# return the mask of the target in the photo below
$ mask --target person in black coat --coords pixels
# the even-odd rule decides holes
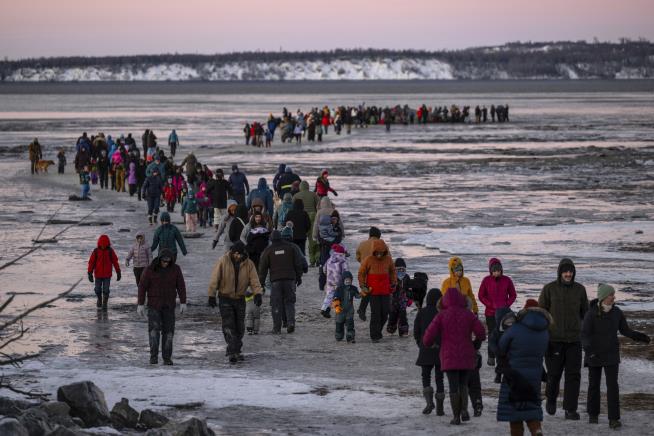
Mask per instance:
[[[443,373],[440,369],[439,348],[438,341],[434,347],[427,347],[422,344],[422,339],[429,325],[438,313],[437,304],[441,297],[441,293],[439,289],[434,288],[429,290],[426,297],[426,304],[424,308],[420,309],[415,319],[413,332],[415,340],[420,350],[416,364],[422,368],[423,395],[427,404],[421,413],[426,414],[430,414],[436,407],[438,417],[444,415],[443,403],[445,398]],[[431,373],[433,368],[434,370],[436,389],[436,395],[431,384]],[[436,406],[434,404],[434,396],[436,400]]]
[[[638,342],[649,343],[650,339],[646,334],[631,330],[622,311],[615,304],[615,288],[601,282],[598,286],[598,298],[592,301],[583,321],[581,337],[583,348],[585,352],[585,365],[589,371],[589,383],[587,399],[587,408],[590,423],[598,423],[598,417],[600,410],[600,388],[602,368],[606,378],[609,427],[613,429],[621,428],[620,415],[618,377],[620,358],[620,347],[617,332]]]
[[[289,221],[293,223],[293,242],[300,248],[302,255],[306,255],[305,250],[308,232],[312,230],[311,225],[311,220],[308,214],[304,209],[304,205],[302,199],[296,198],[293,203],[293,209],[286,214],[286,221]]]

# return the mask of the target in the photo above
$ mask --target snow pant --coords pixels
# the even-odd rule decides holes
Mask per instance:
[[[163,307],[159,309],[148,307],[147,310],[149,335],[150,355],[152,359],[158,357],[160,343],[163,360],[170,359],[172,355],[173,345],[173,340],[175,325],[175,308]]]
[[[600,390],[602,371],[603,369],[606,380],[607,394],[608,416],[608,420],[620,420],[620,414],[619,391],[618,379],[619,365],[588,367],[589,373],[589,384],[587,398],[587,413],[592,416],[598,416],[600,413]]]
[[[234,200],[240,205],[245,205],[245,193],[243,192],[239,193],[234,193],[233,196]]]
[[[319,256],[319,244],[314,240],[312,231],[308,231],[308,236],[309,260],[310,264],[314,265],[318,262]],[[316,217],[316,212],[311,212],[307,214],[309,214],[311,225],[310,229],[313,229]]]
[[[246,302],[246,331],[252,331],[258,334],[260,326],[260,320],[261,308],[255,304],[253,299]]]
[[[286,319],[287,327],[295,326],[295,313],[296,291],[296,285],[295,280],[278,280],[272,282],[271,287],[271,297],[270,295],[272,317],[273,321],[273,330],[277,332],[281,331],[282,321],[282,315],[284,312]]]
[[[371,295],[370,298],[371,315],[370,320],[370,336],[372,340],[378,340],[382,338],[382,332],[384,325],[387,321],[390,310],[390,295]]]
[[[119,192],[125,192],[125,174],[124,170],[120,169],[116,171],[116,191]]]
[[[469,374],[469,370],[449,370],[445,372],[448,380],[449,390],[450,395],[459,393],[457,394],[467,397],[467,389]]]
[[[547,400],[550,402],[556,402],[559,393],[560,381],[565,370],[564,388],[563,409],[569,412],[577,412],[581,375],[582,353],[581,342],[575,342],[568,343],[562,342],[550,342],[546,353],[545,360],[548,376],[546,391]]]
[[[95,278],[95,285],[94,289],[96,296],[100,297],[103,295],[107,295],[107,297],[110,293],[110,283],[111,279],[109,278]]]
[[[299,247],[302,254],[305,255],[306,255],[305,246],[306,248],[306,238],[302,239],[293,239],[293,242]]]
[[[185,214],[186,220],[186,231],[189,232],[194,232],[196,231],[197,221],[198,218],[197,213],[187,213]]]
[[[515,422],[510,422],[510,436],[520,436],[524,435],[524,429],[522,420]],[[526,422],[529,431],[531,435],[535,435],[542,434],[541,421],[531,420]]]
[[[331,306],[334,297],[335,289],[333,288],[329,288],[325,290],[325,297],[322,304],[321,309],[322,311],[328,310]]]
[[[145,268],[143,267],[134,267],[133,269],[134,277],[135,275],[136,284],[139,285],[142,274]]]
[[[468,390],[470,401],[474,408],[483,408],[482,393],[481,386],[480,371],[482,360],[481,354],[477,353],[476,359],[476,368],[470,371],[469,370],[468,383]]]
[[[166,210],[171,213],[174,212],[174,208],[176,203],[173,199],[173,201],[166,201]]]
[[[160,196],[148,196],[146,197],[148,209],[148,215],[150,216],[159,214],[160,200]]]
[[[34,174],[38,172],[36,168],[36,164],[38,163],[38,160],[30,160],[31,164],[31,174]]]
[[[130,197],[133,197],[135,193],[136,195],[137,185],[135,184],[130,184],[128,185],[129,191],[128,189]]]
[[[387,331],[392,334],[399,328],[399,335],[407,335],[409,330],[409,324],[408,324],[406,308],[401,308],[391,304],[391,308],[388,320]]]
[[[445,393],[444,386],[444,375],[440,368],[440,364],[436,365],[421,365],[421,374],[423,387],[431,387],[431,373],[433,367],[436,388],[436,392],[441,393]]]
[[[495,315],[491,315],[493,316],[487,316],[485,317],[485,321],[487,328],[487,337],[493,332],[496,326],[496,322]],[[488,357],[490,358],[494,358],[496,357],[494,353],[490,350],[490,344],[488,344]]]
[[[90,185],[88,184],[82,184],[81,187],[81,198],[87,198],[89,194],[90,190]]]
[[[349,342],[355,339],[355,326],[354,322],[353,313],[347,315],[344,322],[335,322],[335,339],[338,341],[342,341],[345,335],[347,341]]]
[[[244,298],[237,299],[233,299],[219,296],[218,304],[222,320],[222,328],[225,341],[227,345],[226,351],[226,355],[237,354],[241,352],[242,345],[242,341],[245,331],[245,320],[246,304]]]

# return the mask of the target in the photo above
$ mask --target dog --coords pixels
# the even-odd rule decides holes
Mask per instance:
[[[36,164],[35,168],[37,173],[42,172],[47,174],[48,172],[48,167],[54,165],[54,161],[50,160],[39,160]]]

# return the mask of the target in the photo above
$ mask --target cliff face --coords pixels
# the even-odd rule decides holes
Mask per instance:
[[[7,82],[42,81],[219,81],[248,80],[268,81],[319,80],[413,80],[538,79],[641,79],[654,78],[654,44],[646,41],[616,43],[557,42],[547,43],[514,43],[501,46],[437,52],[373,50],[338,50],[327,52],[285,52],[237,53],[218,55],[172,55],[30,59],[0,62],[0,80]]]

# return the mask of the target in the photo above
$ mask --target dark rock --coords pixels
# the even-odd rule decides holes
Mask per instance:
[[[0,397],[0,416],[11,417],[17,417],[21,415],[24,411],[30,408],[39,405],[37,404],[22,400],[6,398],[7,397]]]
[[[59,219],[49,219],[47,222],[48,225],[62,225],[75,224],[79,221],[75,220]]]
[[[116,403],[112,409],[110,414],[112,423],[116,429],[129,428],[136,428],[139,420],[139,413],[129,405],[127,398],[122,398],[120,402]]]
[[[91,199],[90,197],[84,198],[82,198],[76,195],[70,195],[68,199],[70,201],[91,201]]]
[[[48,414],[44,411],[36,408],[28,409],[22,416],[18,418],[18,419],[22,425],[26,428],[30,436],[41,436],[49,433],[56,428],[56,424],[50,423],[48,418]]]
[[[182,236],[187,239],[191,239],[200,238],[204,235],[203,234],[198,232],[181,232]]]
[[[169,423],[161,430],[168,431],[171,436],[215,436],[215,433],[207,425],[206,420],[202,420],[194,417],[187,420],[181,423]]]
[[[163,427],[165,425],[169,422],[168,418],[158,413],[148,409],[144,409],[140,414],[138,422],[139,426],[146,429],[150,429]]]
[[[27,429],[16,419],[11,417],[8,417],[0,419],[0,435],[23,436],[30,436]]]
[[[87,222],[82,222],[77,225],[83,227],[100,226],[108,226],[113,224],[112,222],[104,221],[91,221]]]
[[[63,402],[55,401],[50,401],[42,404],[33,409],[43,411],[47,416],[49,422],[68,428],[76,429],[80,427],[76,422],[74,422],[70,415],[71,410],[69,405]]]
[[[131,230],[126,228],[122,228],[117,231],[120,233],[126,233],[131,232]]]
[[[64,402],[71,407],[70,415],[80,417],[87,427],[100,426],[106,424],[110,421],[110,415],[103,392],[93,383],[89,381],[84,381],[60,387],[57,392],[57,399]]]
[[[85,436],[89,433],[81,433],[83,432],[73,430],[65,427],[59,426],[58,428],[53,431],[47,434],[47,436]]]

